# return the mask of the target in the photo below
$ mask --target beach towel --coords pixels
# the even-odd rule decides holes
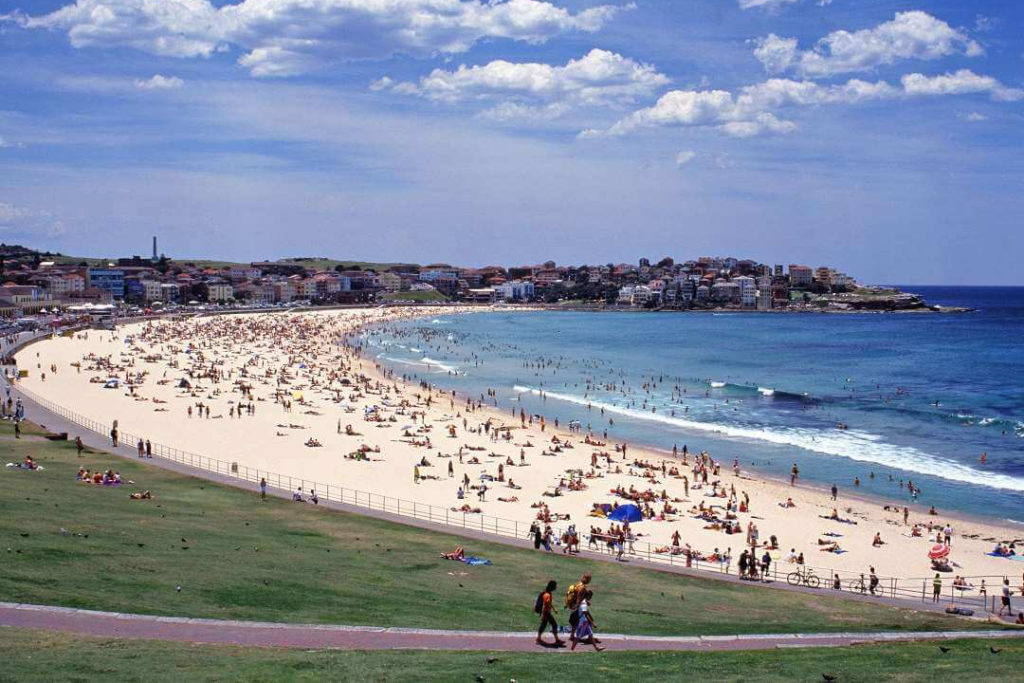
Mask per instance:
[[[490,560],[483,558],[470,556],[462,559],[462,562],[468,565],[473,566],[489,566],[493,564]]]
[[[989,552],[985,554],[989,556],[1020,561],[1024,561],[1024,555],[1013,555],[1009,556],[993,552]]]

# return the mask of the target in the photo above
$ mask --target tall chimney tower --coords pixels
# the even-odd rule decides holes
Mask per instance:
[[[155,262],[158,260],[157,242],[157,238],[154,234],[153,238],[152,255],[152,261]]]

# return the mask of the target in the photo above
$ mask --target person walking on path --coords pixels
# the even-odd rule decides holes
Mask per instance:
[[[82,456],[84,449],[84,445],[82,440],[80,436],[75,436],[75,443],[78,457]]]
[[[259,485],[260,495],[261,500],[265,500],[266,498],[267,483],[265,478],[261,478]]]
[[[942,580],[940,574],[936,573],[933,580],[933,602],[939,602],[942,588]]]
[[[572,631],[569,639],[575,643],[576,637],[576,631],[579,625],[580,619],[580,613],[579,608],[584,594],[589,588],[592,577],[590,571],[583,574],[578,582],[571,585],[567,591],[565,601],[565,605],[566,609],[570,610],[569,616],[569,620]]]
[[[1001,605],[997,616],[1002,616],[1004,608],[1008,611],[1008,616],[1012,617],[1013,615],[1011,601],[1012,592],[1009,583],[1009,579],[1004,579],[1001,598]]]
[[[538,596],[534,611],[539,614],[541,618],[540,625],[538,629],[536,641],[540,646],[546,644],[542,637],[545,629],[549,626],[554,637],[554,646],[559,647],[564,646],[564,641],[560,640],[558,634],[558,625],[554,618],[553,596],[554,592],[557,588],[557,581],[551,580],[547,584],[543,592]]]
[[[152,444],[148,438],[145,442],[145,454],[147,458],[152,458]]]
[[[118,448],[118,430],[116,426],[111,429],[110,434],[112,445],[114,448]]]
[[[16,440],[21,438],[21,431],[20,422],[16,420],[14,424],[15,436]]]
[[[592,615],[590,611],[590,604],[593,594],[590,590],[586,590],[582,596],[579,607],[579,622],[573,634],[573,638],[571,650],[575,650],[576,646],[581,642],[592,645],[596,651],[600,652],[604,650],[594,633],[594,623]]]

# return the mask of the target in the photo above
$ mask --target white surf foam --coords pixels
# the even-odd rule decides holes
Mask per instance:
[[[423,356],[422,363],[431,367],[435,367],[445,372],[458,372],[457,366],[452,365],[432,359],[426,356]]]
[[[440,372],[452,372],[458,374],[458,370],[457,366],[447,364],[425,357],[421,360],[417,361],[392,357],[380,353],[377,357],[389,362],[405,365],[424,367]]]
[[[544,395],[549,398],[594,408],[640,420],[658,422],[685,429],[713,433],[727,439],[757,441],[801,448],[806,450],[884,466],[903,471],[933,476],[952,481],[999,489],[1018,491],[1024,490],[1024,478],[976,470],[963,464],[933,455],[916,448],[885,443],[879,435],[852,430],[825,431],[817,429],[776,427],[762,428],[735,426],[696,421],[660,413],[653,413],[590,400],[575,395],[544,391]],[[513,389],[520,393],[542,394],[541,390],[517,384]]]

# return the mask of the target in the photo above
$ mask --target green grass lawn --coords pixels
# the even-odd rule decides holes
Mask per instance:
[[[10,423],[0,426],[0,460],[19,462],[29,453],[46,468],[40,472],[0,467],[0,600],[150,614],[255,620],[447,628],[527,630],[534,626],[533,604],[536,594],[549,578],[556,579],[563,590],[585,570],[594,572],[595,611],[605,632],[675,635],[906,629],[961,629],[987,625],[932,614],[821,595],[799,594],[579,559],[477,541],[277,499],[260,502],[257,494],[162,470],[138,461],[89,451],[79,459],[71,442],[48,442],[25,429],[26,439],[14,440]],[[76,483],[77,467],[114,469],[137,484],[116,488]],[[472,567],[438,558],[458,545],[493,561],[493,567]],[[152,501],[129,501],[128,493],[148,489],[154,494]]]
[[[347,680],[370,681],[470,681],[518,682],[559,680],[700,681],[823,681],[822,673],[836,676],[837,683],[889,681],[932,683],[936,681],[1019,681],[1024,659],[1024,641],[1019,639],[943,641],[952,651],[942,655],[936,643],[909,643],[829,648],[736,652],[615,652],[541,653],[382,651],[311,651],[223,646],[206,646],[138,640],[115,640],[0,627],[0,681],[108,680],[149,682],[189,680],[300,681]],[[992,655],[989,646],[1002,650]]]

